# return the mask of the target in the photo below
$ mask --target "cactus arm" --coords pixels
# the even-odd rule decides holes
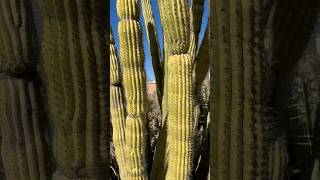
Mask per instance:
[[[192,21],[192,26],[191,26],[193,34],[195,39],[194,40],[196,47],[197,50],[198,43],[198,39],[201,28],[202,19],[203,15],[204,5],[204,0],[192,0],[192,4],[190,8]]]
[[[120,59],[122,62],[124,70],[123,76],[124,76],[125,95],[127,102],[127,111],[125,137],[126,141],[127,167],[127,179],[148,179],[146,159],[147,153],[147,139],[145,106],[146,100],[146,78],[144,70],[144,57],[142,43],[142,31],[139,21],[139,2],[136,0],[124,1],[126,0],[117,0],[117,12],[119,19],[118,27],[120,44]]]
[[[142,5],[142,11],[146,28],[147,39],[149,43],[149,46],[151,54],[153,67],[157,86],[158,103],[162,101],[163,93],[163,68],[161,62],[161,57],[158,38],[157,33],[152,7],[150,1],[151,0],[143,0],[141,1]],[[160,105],[161,107],[161,102]]]
[[[167,171],[168,165],[168,157],[169,153],[168,148],[167,129],[167,125],[168,121],[167,121],[166,117],[162,117],[164,118],[160,132],[156,144],[156,148],[155,152],[153,165],[152,167],[150,179],[153,180],[160,180],[165,179]]]
[[[3,160],[3,166],[6,173],[5,175],[7,179],[20,179],[20,175],[19,173],[18,166],[16,166],[12,163],[10,162],[17,162],[16,147],[16,142],[15,144],[16,139],[14,133],[14,128],[12,128],[12,123],[11,119],[7,119],[9,118],[8,113],[10,111],[8,108],[8,101],[7,97],[9,92],[8,87],[4,81],[5,80],[1,80],[0,84],[1,84],[0,88],[1,94],[0,101],[1,99],[1,110],[0,108],[1,114],[1,137],[2,135],[1,143],[1,157]]]
[[[188,52],[191,41],[190,40],[190,20],[187,1],[180,0],[168,1],[163,0],[158,1],[161,19],[163,26],[165,39],[168,44],[169,55],[168,62],[168,87],[167,91],[168,95],[168,147],[169,154],[167,179],[186,179],[190,178],[192,166],[194,129],[193,94],[192,71],[193,56],[191,56]],[[177,88],[178,84],[181,88]]]
[[[110,45],[110,96],[111,104],[110,108],[113,131],[113,142],[115,146],[115,150],[116,158],[119,164],[120,176],[124,180],[126,177],[126,169],[125,148],[126,144],[125,143],[125,120],[126,116],[125,105],[125,99],[124,99],[122,83],[120,65],[117,56],[116,50],[113,39],[112,34],[110,34],[111,38]]]
[[[160,13],[161,21],[163,25],[163,29],[165,38],[167,43],[169,52],[169,56],[172,55],[177,55],[183,53],[187,53],[189,48],[190,42],[190,20],[187,2],[181,0],[169,1],[162,0],[158,1]]]
[[[199,88],[201,85],[206,76],[209,69],[209,64],[208,66],[209,58],[209,54],[208,49],[209,51],[208,40],[208,32],[206,32],[205,36],[202,43],[201,44],[195,60],[195,69],[194,67],[195,75],[196,89],[200,89]]]
[[[0,6],[1,13],[0,23],[2,28],[0,32],[2,37],[2,41],[0,46],[5,47],[4,53],[0,57],[0,72],[16,75],[28,71],[35,66],[36,58],[32,55],[35,47],[35,43],[34,39],[35,33],[33,18],[32,8],[31,3],[29,0],[24,1],[20,0],[16,1],[12,0],[4,0],[6,1],[1,1]]]
[[[38,125],[40,117],[36,116],[38,106],[34,104],[35,99],[34,91],[29,91],[29,86],[33,86],[33,82],[25,80],[7,78],[9,79],[1,80],[2,89],[2,93],[8,92],[5,94],[1,94],[4,101],[1,119],[1,130],[3,139],[1,153],[3,157],[8,156],[4,162],[4,165],[6,169],[6,179],[10,178],[19,180],[24,179],[45,180],[49,178],[47,175],[48,170],[48,166],[45,166],[46,162],[45,155],[45,141],[41,138],[44,134],[40,132],[40,128]],[[42,146],[42,150],[38,148]]]
[[[37,155],[36,150],[32,126],[34,124],[29,124],[29,119],[30,115],[29,114],[28,109],[30,105],[26,98],[26,93],[27,89],[23,81],[18,81],[16,85],[18,90],[17,95],[19,99],[20,105],[19,103],[21,115],[22,132],[24,135],[24,140],[26,144],[27,162],[28,163],[29,175],[30,179],[37,179],[38,173]]]
[[[39,171],[39,179],[41,180],[45,180],[48,176],[48,169],[49,165],[47,163],[46,165],[45,156],[47,155],[46,148],[45,140],[43,136],[43,131],[41,130],[41,126],[39,122],[39,117],[40,119],[39,112],[39,104],[36,97],[36,92],[35,88],[34,83],[30,82],[28,82],[26,86],[27,90],[29,93],[30,102],[30,106],[32,111],[32,118],[33,130],[35,141],[35,146],[37,154],[38,167]]]
[[[10,98],[10,111],[11,109],[10,115],[13,121],[13,128],[15,129],[16,143],[16,148],[19,165],[19,169],[20,175],[21,177],[25,177],[26,179],[30,179],[30,176],[28,168],[28,164],[26,148],[26,142],[24,141],[23,126],[21,120],[20,103],[18,97],[18,90],[15,83],[16,82],[8,81],[7,86],[8,84],[8,90],[11,92],[9,96]]]

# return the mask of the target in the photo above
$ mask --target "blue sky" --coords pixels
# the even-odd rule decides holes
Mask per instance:
[[[148,43],[145,31],[145,28],[143,19],[142,15],[142,11],[140,11],[140,20],[143,30],[143,43],[145,55],[145,70],[147,77],[148,81],[153,81],[154,79],[154,74],[152,66],[151,57]],[[116,48],[119,49],[118,32],[118,18],[116,12],[116,0],[111,0],[110,3],[110,21],[113,32],[113,34],[115,41]],[[159,41],[161,50],[163,49],[163,37],[161,24],[157,2],[157,0],[150,0],[152,5],[155,20],[157,28]],[[205,4],[204,17],[202,22],[202,26],[200,34],[200,42],[202,40],[207,22],[208,18],[208,11],[207,0],[205,0]]]

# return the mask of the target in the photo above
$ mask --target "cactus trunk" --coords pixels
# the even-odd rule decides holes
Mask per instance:
[[[103,23],[105,15],[106,2],[80,1],[76,0],[68,1],[55,1],[47,0],[38,2],[43,19],[42,46],[42,62],[41,67],[43,71],[43,78],[46,83],[50,119],[53,123],[54,129],[54,151],[58,167],[56,172],[54,178],[86,178],[98,179],[108,174],[105,174],[107,166],[106,157],[108,152],[107,133],[107,117],[106,115],[108,106],[106,97],[108,78],[107,74],[106,51],[107,47],[104,41],[106,35]]]

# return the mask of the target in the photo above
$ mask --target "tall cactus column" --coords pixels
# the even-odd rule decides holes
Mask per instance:
[[[136,180],[148,179],[146,159],[147,155],[147,139],[146,114],[145,110],[146,100],[146,78],[144,70],[144,54],[142,44],[142,30],[139,21],[140,14],[139,9],[139,4],[138,0],[117,0],[117,12],[119,19],[119,28],[118,26],[120,45],[120,59],[123,65],[123,72],[125,90],[125,94],[127,105],[126,130],[125,131],[126,146],[127,174],[127,179],[131,180],[138,179]]]
[[[168,44],[169,55],[168,62],[168,128],[169,158],[168,171],[166,179],[171,180],[181,180],[190,179],[192,166],[194,133],[194,106],[193,91],[194,87],[193,83],[192,70],[193,57],[188,53],[191,35],[190,28],[191,27],[188,6],[188,1],[184,0],[174,0],[170,1],[166,0],[159,0],[159,6],[165,37]]]
[[[244,0],[211,0],[210,7],[215,8],[211,11],[210,22],[210,45],[214,45],[214,50],[211,55],[213,57],[211,70],[212,86],[211,116],[210,139],[210,179],[244,179],[246,180],[267,178],[267,168],[262,167],[267,163],[263,160],[266,156],[264,147],[265,148],[263,120],[264,92],[262,80],[264,76],[263,71],[263,64],[261,56],[263,48],[261,16],[262,10],[262,1]]]
[[[50,119],[53,123],[54,129],[54,152],[57,164],[57,171],[52,179],[103,179],[108,176],[105,171],[108,167],[106,158],[109,152],[107,140],[107,95],[108,91],[107,87],[108,83],[107,74],[107,50],[106,39],[107,35],[104,23],[107,22],[106,15],[107,7],[105,1],[97,1],[65,0],[61,1],[45,0],[38,1],[43,21],[42,44],[42,62],[41,66],[43,73],[43,78],[46,83]]]
[[[120,65],[118,60],[113,38],[111,33],[110,36],[110,41],[111,39],[110,48],[110,103],[111,119],[113,130],[113,142],[115,145],[115,151],[116,157],[119,167],[120,172],[120,176],[122,179],[126,179],[126,164],[125,153],[126,155],[125,148],[126,147],[125,140],[125,117],[126,119],[125,101],[123,92],[122,79]]]

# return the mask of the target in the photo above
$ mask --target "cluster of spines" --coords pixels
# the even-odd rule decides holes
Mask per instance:
[[[142,30],[139,21],[140,14],[139,9],[139,2],[136,0],[117,0],[117,13],[119,18],[118,29],[120,48],[120,57],[123,67],[123,83],[125,87],[125,93],[127,109],[126,126],[125,132],[126,146],[127,178],[128,179],[148,179],[147,166],[147,143],[147,126],[145,107],[146,99],[146,78],[144,70],[144,54],[142,44]]]
[[[6,0],[0,2],[0,26],[2,27],[0,30],[0,73],[6,73],[12,75],[20,74],[34,69],[36,64],[36,58],[33,52],[36,47],[35,42],[35,35],[34,22],[32,10],[31,1],[27,0]]]
[[[34,82],[20,79],[7,78],[0,81],[1,86],[0,91],[1,108],[0,117],[2,142],[1,143],[1,154],[2,156],[6,179],[14,179],[18,180],[22,179],[39,180],[47,180],[50,175],[48,163],[45,160],[47,159],[47,155],[44,130],[40,122],[40,118],[39,106]]]
[[[107,166],[106,158],[108,150],[106,126],[108,125],[106,117],[107,107],[107,90],[106,86],[108,82],[107,78],[106,47],[104,29],[100,18],[105,9],[106,4],[102,2],[90,2],[88,3],[74,0],[70,1],[57,1],[46,0],[38,2],[43,19],[42,46],[42,65],[43,77],[45,80],[48,99],[49,114],[54,126],[54,146],[56,159],[58,168],[56,174],[60,173],[64,176],[70,178],[80,178],[84,177],[99,178],[104,175],[105,169]]]

